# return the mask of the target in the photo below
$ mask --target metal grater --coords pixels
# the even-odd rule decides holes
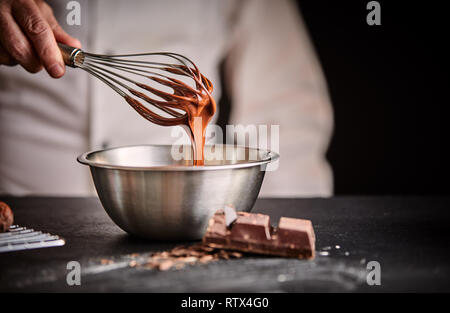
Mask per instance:
[[[16,225],[12,225],[7,232],[0,233],[0,253],[5,252],[23,250],[49,247],[62,246],[65,244],[65,240],[57,235],[53,235],[39,231],[37,231]]]

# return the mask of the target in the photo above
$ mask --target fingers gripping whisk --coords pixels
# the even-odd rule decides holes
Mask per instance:
[[[189,125],[193,115],[202,115],[197,112],[204,110],[215,112],[215,103],[211,95],[213,88],[211,82],[204,76],[200,72],[196,65],[186,57],[180,54],[164,52],[118,55],[105,55],[88,53],[78,49],[59,44],[65,63],[69,66],[82,69],[99,79],[110,87],[126,100],[138,113],[151,122],[164,126],[171,126],[183,124]],[[139,100],[142,100],[156,108],[156,112],[141,104]]]

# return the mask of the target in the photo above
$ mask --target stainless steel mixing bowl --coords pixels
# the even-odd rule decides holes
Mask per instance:
[[[128,233],[144,238],[160,240],[177,240],[200,239],[205,232],[209,218],[219,209],[228,204],[234,205],[239,211],[250,211],[258,195],[268,163],[278,159],[278,154],[269,151],[228,145],[217,145],[215,149],[205,148],[205,166],[192,166],[189,158],[191,149],[187,147],[181,148],[185,160],[174,161],[172,151],[180,151],[171,146],[151,145],[121,147],[84,153],[77,158],[80,163],[89,165],[95,186],[101,202],[107,213],[116,224]],[[214,155],[219,157],[211,159]]]

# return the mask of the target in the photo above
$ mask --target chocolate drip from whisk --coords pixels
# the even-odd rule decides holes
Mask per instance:
[[[213,85],[205,76],[201,74],[197,66],[189,59],[179,54],[162,52],[156,53],[135,54],[110,56],[86,53],[80,51],[76,54],[82,62],[74,63],[75,67],[79,67],[98,78],[119,93],[133,109],[150,122],[163,126],[174,126],[179,125],[186,129],[191,140],[193,149],[194,165],[204,165],[204,158],[203,154],[206,129],[216,110],[216,104],[211,94],[213,90]],[[147,58],[166,57],[177,63],[173,64],[169,62],[156,62]],[[168,115],[164,116],[143,105],[140,99]],[[190,80],[191,84],[185,82],[182,78]],[[163,91],[159,87],[168,89],[171,91]],[[150,83],[156,84],[157,87],[150,85]],[[79,57],[81,52],[83,58]]]

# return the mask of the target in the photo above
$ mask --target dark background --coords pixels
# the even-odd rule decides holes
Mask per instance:
[[[449,80],[448,67],[449,49],[445,46],[448,39],[448,7],[437,1],[418,2],[408,1],[379,1],[381,8],[381,26],[369,26],[366,22],[368,1],[333,1],[312,0],[298,2],[326,76],[334,109],[335,127],[333,138],[327,156],[334,170],[335,194],[448,194],[449,164],[446,151],[449,130],[448,111],[448,92]]]

